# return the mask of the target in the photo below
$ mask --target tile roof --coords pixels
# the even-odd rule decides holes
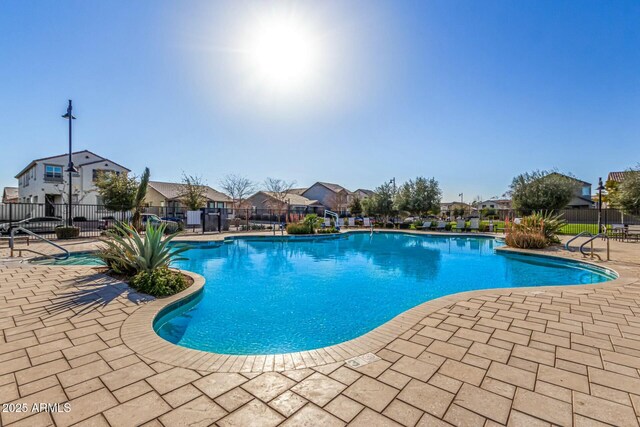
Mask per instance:
[[[306,188],[292,188],[290,191],[290,193],[300,195],[302,195],[308,188],[304,187]]]
[[[290,205],[305,206],[322,205],[316,200],[312,200],[298,194],[290,193],[287,196],[288,202]],[[263,193],[275,199],[275,193],[271,192],[264,191]]]
[[[609,172],[608,176],[607,181],[621,182],[625,179],[625,175],[629,173],[629,171],[621,171],[619,172]]]
[[[360,192],[366,194],[367,196],[371,196],[375,194],[376,193],[372,190],[366,189],[362,189],[360,188],[354,191],[354,193],[356,193]]]
[[[149,181],[149,186],[157,191],[168,200],[172,200],[180,198],[180,196],[185,186],[183,183],[174,183],[154,181]],[[208,186],[205,186],[206,190],[206,197],[208,200],[217,201],[230,202],[233,200],[228,196]]]
[[[334,192],[346,191],[347,193],[351,193],[350,191],[340,185],[332,183],[322,182],[318,182],[315,184],[319,184],[324,186]]]

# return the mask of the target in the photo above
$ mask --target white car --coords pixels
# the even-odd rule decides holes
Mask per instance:
[[[7,234],[14,228],[21,227],[35,233],[54,233],[56,227],[64,225],[64,221],[60,218],[56,217],[35,217],[9,223],[8,222],[0,224],[0,234]]]

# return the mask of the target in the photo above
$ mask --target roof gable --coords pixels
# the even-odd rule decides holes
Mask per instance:
[[[591,185],[591,183],[578,179],[574,177],[556,172],[553,172],[545,176],[547,176],[556,175],[564,177],[572,180],[579,183],[587,185]]]
[[[62,157],[63,158],[68,157],[68,153],[53,156],[45,157],[33,160],[14,177],[18,179],[26,172],[38,163],[45,161],[54,159]],[[130,171],[129,169],[123,166],[116,163],[111,160],[104,157],[96,154],[88,150],[82,150],[80,151],[72,152],[72,157],[83,153],[87,153],[100,159],[96,161],[108,161],[126,170],[126,171]],[[85,163],[85,164],[89,164],[94,161]],[[76,166],[81,166],[84,164],[79,164]]]

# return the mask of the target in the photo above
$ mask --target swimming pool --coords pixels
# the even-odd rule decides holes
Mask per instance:
[[[164,309],[154,323],[154,329],[159,336],[175,344],[189,348],[236,355],[285,353],[320,348],[353,339],[373,329],[405,311],[428,300],[463,291],[492,288],[600,283],[615,278],[614,273],[582,263],[511,253],[497,253],[494,249],[502,244],[493,238],[380,233],[351,233],[330,239],[235,239],[223,244],[197,243],[184,255],[190,259],[176,263],[177,267],[201,274],[207,279],[203,290],[185,303]]]

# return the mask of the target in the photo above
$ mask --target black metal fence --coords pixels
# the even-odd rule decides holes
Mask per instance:
[[[307,210],[301,209],[252,209],[206,208],[195,214],[187,215],[187,208],[176,206],[150,206],[143,209],[144,216],[174,222],[187,232],[195,233],[210,232],[272,230],[280,229],[281,225],[301,221],[308,213],[324,214],[322,209]],[[64,204],[42,204],[17,203],[0,205],[0,234],[6,234],[14,227],[20,226],[48,237],[54,237],[56,227],[66,224],[68,206]],[[577,234],[583,231],[588,231],[595,234],[598,230],[599,215],[601,215],[600,223],[609,228],[619,225],[640,225],[640,215],[631,215],[615,209],[602,209],[601,213],[596,209],[567,209],[556,212],[563,216],[567,223],[562,232],[566,234]],[[73,204],[72,209],[73,226],[79,227],[81,237],[97,237],[118,221],[129,222],[132,217],[132,212],[125,210],[109,210],[100,205]],[[483,222],[493,221],[498,224],[507,218],[514,219],[522,215],[512,210],[493,210],[489,211],[469,212],[466,216],[479,216]],[[413,219],[408,221],[396,216],[393,221],[397,227],[406,228],[410,226],[409,222],[420,222],[424,220]],[[371,217],[371,223],[380,226],[385,226],[380,218]],[[441,218],[455,222],[455,217]],[[347,225],[350,221],[345,218],[340,221]]]
[[[182,231],[199,233],[206,232],[266,230],[279,229],[281,225],[302,220],[307,213],[324,213],[322,212],[293,209],[252,209],[206,208],[201,209],[198,214],[189,216],[188,209],[178,206],[148,206],[143,208],[143,222],[148,218],[176,223]],[[56,228],[67,224],[67,211],[69,207],[65,204],[14,203],[0,205],[0,234],[8,234],[12,228],[21,227],[47,237],[55,237]],[[134,213],[129,210],[110,210],[101,205],[72,204],[72,225],[79,228],[81,237],[97,237],[112,227],[117,222],[130,222]]]

